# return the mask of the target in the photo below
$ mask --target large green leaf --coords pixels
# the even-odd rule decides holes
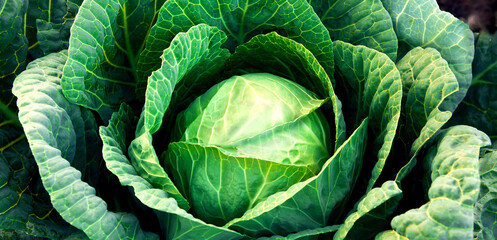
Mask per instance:
[[[166,191],[177,200],[180,206],[185,209],[189,209],[188,203],[180,194],[159,162],[154,146],[152,144],[152,134],[158,131],[163,123],[163,118],[173,98],[173,92],[178,84],[183,86],[202,85],[206,85],[209,76],[219,71],[224,64],[229,55],[228,50],[220,48],[221,44],[225,41],[226,37],[223,32],[214,27],[210,27],[204,24],[201,24],[191,28],[188,32],[178,34],[168,49],[164,50],[162,67],[153,73],[148,82],[145,105],[136,132],[136,138],[130,145],[128,151],[133,164],[140,176],[146,179],[156,187]],[[203,78],[198,76],[187,75],[188,70],[195,72],[208,69],[212,74],[206,73],[202,74]],[[185,97],[180,92],[179,97]]]
[[[332,106],[332,112],[333,116],[327,116],[327,119],[334,119],[334,126],[329,129],[335,131],[335,144],[333,149],[338,148],[346,138],[345,125],[341,108],[341,103],[335,94],[332,83],[333,76],[328,76],[324,69],[319,63],[312,53],[302,44],[273,32],[265,35],[261,34],[256,36],[246,43],[239,46],[229,60],[231,67],[235,69],[233,72],[237,73],[237,70],[244,71],[248,69],[257,69],[253,71],[271,73],[295,81],[313,92],[323,99],[330,98]],[[265,56],[263,59],[259,56]]]
[[[12,96],[10,92],[14,78],[18,74],[25,68],[28,45],[27,39],[24,35],[24,16],[27,10],[28,4],[27,0],[18,1],[14,0],[0,0],[0,42],[2,43],[0,46],[0,102],[7,104],[12,100]]]
[[[102,199],[96,196],[95,189],[81,180],[82,170],[77,168],[85,169],[87,157],[86,150],[97,151],[99,149],[87,149],[86,140],[89,129],[85,127],[87,116],[81,113],[80,107],[69,102],[64,98],[60,84],[60,77],[67,58],[67,51],[55,53],[36,60],[29,64],[26,71],[17,77],[14,86],[13,93],[18,97],[19,117],[30,145],[34,157],[38,166],[43,185],[49,194],[54,207],[66,221],[85,232],[92,239],[114,238],[119,239],[129,237],[144,238],[151,235],[140,230],[135,216],[129,214],[108,212],[106,203]]]
[[[372,152],[366,159],[370,167],[374,165],[371,178],[368,185],[368,189],[371,189],[378,178],[384,166],[391,149],[393,140],[396,132],[400,115],[402,94],[402,85],[400,74],[395,65],[386,55],[375,50],[362,46],[355,46],[351,44],[340,41],[334,41],[334,53],[337,70],[336,85],[337,92],[341,92],[344,96],[338,96],[343,100],[345,120],[348,126],[355,126],[359,124],[361,119],[368,117],[370,122],[369,126],[372,136],[369,140],[368,148],[370,146]]]
[[[474,210],[478,197],[480,186],[479,163],[479,155],[480,147],[491,144],[488,136],[472,127],[464,126],[456,126],[439,132],[427,145],[426,153],[422,159],[428,180],[429,189],[428,193],[429,201],[419,208],[410,210],[394,218],[391,223],[392,228],[399,234],[413,240],[420,239],[473,239]]]
[[[399,40],[399,57],[401,57],[411,49],[419,46],[425,48],[430,47],[436,49],[448,63],[450,68],[454,73],[457,79],[459,86],[459,91],[450,96],[439,108],[443,111],[449,111],[453,112],[457,106],[463,99],[467,91],[472,79],[471,68],[474,52],[473,35],[467,24],[456,18],[449,13],[440,10],[435,0],[382,0],[383,5],[389,13],[392,19],[395,31]]]
[[[161,63],[159,56],[162,54],[162,50],[168,47],[173,38],[177,33],[182,32],[197,24],[204,23],[216,27],[225,32],[228,38],[225,44],[232,52],[239,45],[247,41],[255,35],[272,31],[276,31],[282,35],[293,39],[302,44],[314,54],[329,75],[333,74],[333,61],[332,44],[328,32],[311,7],[305,0],[281,0],[273,1],[263,0],[237,1],[231,0],[213,1],[209,2],[205,1],[188,1],[172,0],[166,2],[160,11],[157,23],[151,30],[147,40],[145,49],[140,56],[138,66],[140,73],[140,81],[144,82],[151,72],[159,68]]]
[[[38,19],[37,24],[38,42],[41,49],[45,55],[54,52],[60,51],[68,48],[69,42],[70,29],[72,25],[73,20],[68,20],[62,23],[52,23]]]
[[[334,232],[341,226],[339,225],[335,225],[331,226],[328,226],[320,228],[310,229],[304,230],[300,232],[287,235],[288,236],[282,236],[276,235],[269,237],[260,237],[256,239],[259,240],[299,240],[314,239],[318,236]]]
[[[38,10],[32,11],[30,12],[39,15],[36,19],[36,38],[41,49],[44,55],[62,50],[68,48],[69,43],[70,29],[81,4],[82,0],[62,0],[64,1],[49,0],[47,3],[46,0],[38,0]],[[41,7],[48,7],[48,9],[44,9]]]
[[[61,83],[66,97],[73,103],[98,111],[104,121],[108,120],[112,112],[119,107],[120,103],[134,100],[134,95],[136,82],[136,65],[137,57],[143,47],[145,37],[154,21],[159,7],[165,0],[144,1],[134,0],[89,0],[82,3],[71,30],[71,37],[69,41],[69,55]]]
[[[0,40],[2,44],[0,48],[0,200],[0,229],[27,233],[33,236],[51,238],[62,238],[77,230],[64,221],[53,208],[47,192],[43,189],[36,164],[17,116],[17,109],[15,105],[15,98],[11,92],[14,79],[25,67],[28,46],[23,27],[25,22],[24,18],[28,5],[28,1],[16,1],[6,0],[0,2]],[[0,238],[9,237],[2,232]]]
[[[284,235],[309,229],[324,227],[328,223],[328,219],[335,219],[340,217],[341,209],[339,208],[341,201],[346,201],[357,179],[359,172],[367,138],[367,130],[368,120],[366,119],[349,138],[339,147],[335,153],[323,166],[323,168],[319,174],[304,181],[293,185],[286,191],[276,193],[246,212],[242,217],[234,219],[224,226],[252,236],[267,235]],[[305,211],[301,210],[305,207]]]
[[[75,16],[84,0],[67,0],[67,4],[68,12],[70,15],[74,17]]]
[[[497,33],[491,35],[485,32],[479,35],[476,42],[475,57],[473,64],[473,79],[466,97],[456,110],[453,118],[448,122],[452,125],[459,124],[466,124],[476,127],[489,135],[493,141],[497,140],[497,98],[494,96],[497,91]]]
[[[321,20],[327,28],[333,40],[339,40],[356,45],[363,45],[381,52],[385,53],[392,61],[396,61],[398,44],[396,34],[394,31],[390,16],[383,6],[380,0],[308,0]]]
[[[401,75],[403,86],[403,103],[404,109],[402,112],[403,125],[405,128],[401,134],[403,142],[412,147],[410,153],[411,156],[420,149],[424,142],[431,138],[450,117],[451,113],[447,111],[443,112],[438,108],[448,96],[457,91],[458,87],[457,79],[450,69],[447,63],[435,49],[431,48],[424,49],[417,47],[410,51],[397,63],[397,67]]]
[[[390,230],[382,232],[377,235],[376,234],[375,240],[409,240],[409,239],[403,236],[392,230]]]
[[[381,187],[375,188],[368,192],[366,196],[358,202],[357,210],[349,215],[334,236],[334,240],[349,239],[369,239],[387,226],[389,222],[388,221],[390,216],[396,208],[402,196],[402,192],[394,181],[386,181]]]
[[[112,173],[116,175],[123,186],[131,186],[135,195],[142,203],[156,211],[163,230],[162,237],[168,239],[241,239],[245,238],[243,235],[225,228],[221,228],[204,222],[194,217],[178,206],[178,202],[165,191],[155,188],[146,180],[139,175],[126,157],[126,143],[132,139],[132,130],[134,126],[133,116],[131,108],[127,105],[123,104],[118,112],[113,114],[108,127],[100,127],[100,135],[104,144],[103,149],[103,155],[107,166]]]
[[[497,150],[493,149],[485,150],[484,154],[480,160],[479,170],[481,183],[480,187],[480,191],[476,205],[475,212],[475,228],[474,230],[476,239],[485,240],[492,240],[496,239],[497,233]]]
[[[37,38],[38,34],[38,28],[39,24],[63,24],[67,8],[66,4],[67,0],[29,0],[29,5],[27,13],[25,17],[26,20],[24,28],[25,28],[25,34],[28,40],[29,44],[29,49],[30,55],[34,58],[40,57],[44,55],[42,45],[47,44],[47,41],[39,42]],[[60,40],[67,40],[69,35],[65,35],[66,39],[57,39]],[[58,49],[52,49],[55,50],[62,50],[62,48]],[[45,52],[46,55],[50,52]]]
[[[144,124],[143,129],[138,129],[136,133],[140,133],[145,129],[152,134],[158,131],[162,124],[164,115],[170,106],[173,97],[173,91],[176,92],[176,87],[183,86],[184,90],[174,94],[185,99],[184,95],[188,93],[184,86],[201,85],[214,85],[210,81],[209,77],[220,71],[230,54],[227,50],[220,47],[227,39],[225,34],[215,27],[211,27],[204,24],[200,24],[191,28],[187,32],[176,35],[169,48],[163,51],[161,69],[154,72],[150,77],[148,81],[144,110],[142,116]],[[203,74],[201,78],[187,74],[191,71],[198,72],[203,70],[209,70],[211,74]],[[204,67],[209,64],[209,68]]]
[[[48,194],[43,188],[36,164],[31,152],[27,139],[17,118],[15,101],[10,101],[8,105],[3,105],[2,111],[0,111],[0,200],[0,229],[5,230],[9,230],[26,233],[33,236],[57,239],[65,237],[78,231],[61,218],[57,211],[53,211],[53,207]],[[2,96],[6,98],[14,98],[10,92],[11,88],[7,88],[8,93]],[[2,232],[0,232],[0,238],[9,238]]]
[[[434,48],[424,48],[417,47],[407,53],[397,64],[403,83],[403,108],[401,112],[401,122],[398,137],[394,143],[395,155],[398,159],[396,169],[398,169],[398,164],[406,164],[402,159],[411,159],[397,175],[396,181],[401,181],[410,170],[415,165],[416,161],[414,158],[416,154],[421,148],[449,119],[453,114],[449,111],[442,111],[439,107],[452,94],[457,91],[458,87],[457,80],[446,62]]]

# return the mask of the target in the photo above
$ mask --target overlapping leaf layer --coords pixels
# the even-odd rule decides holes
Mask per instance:
[[[194,0],[0,0],[0,199],[0,238],[25,235],[55,239],[378,239],[495,239],[497,231],[497,154],[490,141],[495,139],[497,36],[483,33],[474,38],[466,24],[438,8],[435,0],[246,0]]]

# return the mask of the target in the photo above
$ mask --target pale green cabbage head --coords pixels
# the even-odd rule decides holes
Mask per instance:
[[[318,173],[325,160],[331,157],[331,141],[328,122],[319,109],[326,100],[319,100],[315,94],[292,81],[267,73],[252,73],[239,76],[234,76],[217,84],[193,101],[186,110],[178,114],[169,151],[163,158],[167,168],[176,170],[171,171],[178,184],[180,190],[190,201],[199,218],[215,224],[224,224],[236,217],[242,216],[244,212],[274,193],[281,191]],[[178,146],[188,144],[213,150],[196,155]],[[218,189],[209,184],[213,181],[218,181],[224,185]],[[201,177],[205,171],[210,177]],[[268,168],[261,172],[260,167]],[[243,162],[244,166],[237,166]]]

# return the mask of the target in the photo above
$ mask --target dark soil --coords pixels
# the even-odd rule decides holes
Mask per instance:
[[[441,10],[443,10],[451,13],[455,16],[468,23],[468,24],[472,31],[477,32],[482,32],[486,30],[492,33],[496,31],[497,27],[496,22],[497,4],[497,0],[437,0]]]

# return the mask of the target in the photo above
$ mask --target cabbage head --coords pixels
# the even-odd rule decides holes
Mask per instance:
[[[0,198],[0,228],[52,239],[454,239],[493,239],[497,231],[496,155],[489,136],[476,128],[459,124],[461,106],[475,106],[464,96],[479,96],[470,88],[473,80],[474,36],[465,23],[439,9],[435,0],[333,0],[324,1],[284,0],[211,1],[161,0],[147,1],[125,0],[0,0],[0,38],[4,44],[0,48],[2,91],[0,98]],[[477,55],[491,67],[496,55],[483,43],[477,46]],[[488,84],[487,70],[478,68],[477,84]]]
[[[318,99],[315,95],[294,82],[266,73],[252,73],[239,76],[234,76],[217,84],[191,103],[186,110],[178,114],[171,143],[163,158],[167,169],[176,169],[171,172],[174,179],[178,179],[180,192],[189,199],[196,214],[205,221],[220,225],[224,224],[236,217],[241,217],[245,212],[274,193],[286,190],[291,186],[317,174],[324,162],[331,156],[329,147],[330,139],[327,120],[319,110],[324,101]]]

